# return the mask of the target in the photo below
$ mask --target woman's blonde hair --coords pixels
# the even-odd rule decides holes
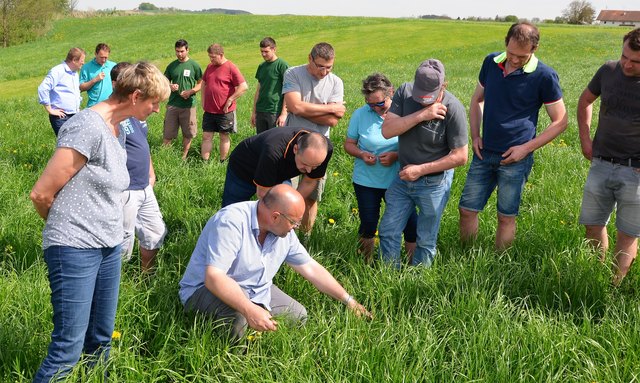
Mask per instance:
[[[160,70],[152,64],[147,62],[142,61],[124,68],[119,74],[117,78],[112,96],[119,101],[125,101],[128,96],[136,91],[141,92],[142,99],[157,99],[162,102],[169,97],[170,91],[170,84],[168,80]]]

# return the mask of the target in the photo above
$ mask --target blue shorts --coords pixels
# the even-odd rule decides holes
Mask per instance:
[[[585,185],[579,222],[584,225],[605,226],[608,222],[613,209],[616,208],[616,229],[632,237],[640,237],[640,169],[611,163],[593,158]]]
[[[518,216],[523,189],[533,166],[533,152],[518,162],[506,165],[501,165],[502,157],[500,153],[482,150],[483,161],[479,159],[474,153],[460,201],[459,207],[468,210],[478,212],[483,210],[493,191],[497,185],[497,210],[500,215],[507,216]]]

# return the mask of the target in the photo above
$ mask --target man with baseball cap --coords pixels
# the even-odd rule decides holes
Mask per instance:
[[[389,110],[382,126],[382,133],[385,138],[398,137],[399,148],[398,152],[401,170],[386,192],[386,208],[379,227],[381,257],[384,261],[399,267],[402,230],[415,207],[419,207],[417,247],[410,264],[430,266],[436,254],[436,246],[441,217],[449,197],[454,168],[466,164],[468,151],[467,119],[465,109],[460,101],[451,93],[446,91],[445,72],[443,64],[435,59],[429,59],[422,62],[416,71],[414,81],[401,85],[395,93]]]
[[[478,213],[483,209],[496,186],[498,222],[494,246],[499,250],[509,247],[515,238],[516,222],[523,189],[533,165],[533,152],[548,143],[564,131],[567,125],[567,115],[557,73],[550,67],[542,63],[534,54],[538,47],[539,33],[535,26],[527,22],[520,22],[512,25],[505,39],[506,51],[489,54],[484,60],[479,76],[479,80],[470,103],[470,127],[474,154],[459,204],[461,241],[475,240],[478,230]],[[536,137],[539,110],[543,104],[551,122],[543,132]],[[483,129],[480,137],[481,122]]]

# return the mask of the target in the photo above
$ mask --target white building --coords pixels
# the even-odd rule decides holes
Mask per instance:
[[[634,28],[636,27],[640,27],[640,11],[612,10],[601,10],[596,20],[602,25],[608,25],[628,27]]]

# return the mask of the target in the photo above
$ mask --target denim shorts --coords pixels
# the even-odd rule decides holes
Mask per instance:
[[[474,152],[460,201],[459,207],[467,210],[479,212],[484,208],[493,191],[497,186],[497,212],[504,216],[518,216],[523,189],[533,166],[533,152],[518,162],[506,165],[501,165],[502,157],[500,153],[482,150],[483,159],[481,161]]]
[[[611,163],[593,158],[585,185],[579,222],[584,225],[605,226],[608,222],[612,211],[616,208],[616,229],[632,237],[640,237],[640,169]]]

